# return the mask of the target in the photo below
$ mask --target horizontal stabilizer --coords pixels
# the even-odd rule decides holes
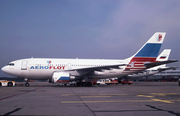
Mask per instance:
[[[144,63],[144,66],[147,68],[149,68],[157,66],[164,64],[173,63],[173,62],[177,62],[179,60],[168,60],[166,61],[162,61],[156,62]]]
[[[149,76],[153,75],[159,72],[157,70],[156,72],[144,73],[140,73],[126,76],[127,79],[136,79]]]
[[[164,68],[158,68],[158,71],[162,72],[163,71],[172,69],[174,70],[179,67],[166,67]]]

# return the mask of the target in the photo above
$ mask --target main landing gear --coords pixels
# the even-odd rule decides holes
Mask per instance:
[[[77,86],[81,86],[85,87],[86,86],[91,87],[92,85],[92,83],[90,82],[77,82],[76,84]]]

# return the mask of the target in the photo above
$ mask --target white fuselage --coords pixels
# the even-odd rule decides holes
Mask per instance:
[[[105,66],[109,65],[113,65],[122,64],[126,62],[126,60],[117,60],[91,59],[61,59],[43,58],[33,58],[29,59],[23,59],[10,62],[14,64],[13,66],[9,65],[6,66],[2,68],[3,71],[9,74],[19,77],[35,79],[50,79],[52,75],[53,72],[58,71],[63,71],[77,69],[82,69],[92,67]],[[85,76],[88,76],[88,78],[107,78],[120,77],[126,75],[126,74],[121,72],[127,67],[122,65],[120,69],[113,69],[109,70],[97,71],[91,73]],[[80,72],[72,71],[71,75],[76,76],[83,75],[82,73],[86,74],[86,70],[85,72]]]

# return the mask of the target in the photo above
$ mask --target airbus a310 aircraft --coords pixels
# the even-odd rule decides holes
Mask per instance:
[[[124,76],[140,72],[149,68],[156,66],[173,62],[175,62],[178,60],[156,61],[156,57],[157,57],[162,44],[166,33],[162,32],[157,32],[132,56],[126,59],[120,60],[115,60],[93,59],[64,59],[42,58],[35,58],[23,59],[10,62],[8,65],[3,67],[2,70],[3,71],[11,75],[24,78],[27,80],[28,79],[49,79],[50,82],[55,83],[59,83],[66,84],[70,82],[71,81],[77,81],[77,86],[83,85],[82,86],[88,85],[86,86],[92,86],[92,83],[88,80],[93,79],[101,79],[117,77],[124,77]],[[28,80],[25,85],[29,86]],[[86,80],[83,83],[82,80]]]

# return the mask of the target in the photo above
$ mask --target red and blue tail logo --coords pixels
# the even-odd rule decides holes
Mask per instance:
[[[155,33],[141,48],[135,55],[133,55],[129,62],[129,65],[126,67],[124,71],[126,72],[126,71],[134,73],[135,72],[141,71],[146,69],[146,66],[145,68],[144,63],[149,62],[156,62],[156,59],[160,50],[161,46],[165,36],[165,33]]]
[[[161,41],[162,39],[162,35],[160,33],[157,37],[157,41]]]

